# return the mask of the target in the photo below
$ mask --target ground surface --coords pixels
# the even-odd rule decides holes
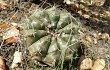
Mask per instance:
[[[97,12],[98,16],[97,17],[94,13],[92,16],[90,12],[86,12],[85,14],[85,10],[80,8],[72,7],[70,4],[69,6],[63,3],[61,2],[63,1],[56,2],[58,1],[54,2],[48,0],[47,2],[43,1],[22,1],[18,2],[14,1],[15,0],[9,1],[7,0],[6,3],[10,4],[6,9],[2,10],[0,10],[0,23],[9,23],[9,24],[13,22],[18,24],[18,30],[21,25],[22,25],[22,21],[32,13],[38,8],[38,6],[43,8],[52,6],[55,3],[61,6],[58,6],[65,9],[72,13],[73,17],[75,17],[79,23],[80,22],[82,25],[80,26],[81,34],[80,36],[81,40],[81,47],[85,48],[83,50],[84,52],[79,54],[78,59],[81,55],[85,55],[87,57],[94,59],[101,58],[105,59],[106,63],[106,66],[107,70],[109,70],[110,68],[110,36],[106,36],[105,34],[110,34],[110,14],[108,15],[109,17],[103,17],[100,16],[102,12],[108,11],[110,12],[110,8],[108,3],[103,5],[105,6],[103,7],[87,7],[91,10],[95,12]],[[2,41],[1,43],[0,50],[0,56],[2,56],[6,61],[7,68],[10,69],[11,64],[13,60],[13,55],[16,50],[20,50],[23,54],[23,61],[18,67],[16,70],[32,70],[29,68],[33,68],[37,70],[37,68],[43,70],[45,70],[45,68],[41,67],[36,67],[37,63],[36,65],[34,61],[31,61],[31,58],[29,53],[26,47],[21,46],[23,45],[22,40],[19,43],[15,44],[10,44],[2,45]],[[77,10],[79,10],[83,11],[84,14],[91,15],[91,18],[86,18],[83,16],[79,14]],[[51,70],[53,68],[47,67],[47,70]],[[94,17],[98,19],[99,21],[94,20]],[[94,44],[94,40],[97,40]],[[77,62],[75,65],[77,66]],[[75,70],[73,69],[71,68],[71,70]],[[21,28],[20,28],[21,30],[23,29]],[[101,35],[98,34],[101,33]],[[22,34],[21,37],[22,39]],[[93,39],[91,40],[89,39]],[[81,49],[80,51],[82,51]]]

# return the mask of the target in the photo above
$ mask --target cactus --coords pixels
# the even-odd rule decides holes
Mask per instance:
[[[43,9],[37,9],[32,15],[27,18],[26,19],[23,23],[23,27],[24,27],[23,31],[25,39],[24,45],[25,43],[25,45],[28,49],[33,59],[37,61],[42,62],[52,67],[57,66],[55,65],[61,62],[59,61],[67,62],[71,61],[73,57],[75,50],[77,50],[79,46],[78,33],[79,28],[77,23],[75,19],[73,18],[71,14],[66,11],[62,9],[62,10],[56,7],[51,7],[53,8]]]

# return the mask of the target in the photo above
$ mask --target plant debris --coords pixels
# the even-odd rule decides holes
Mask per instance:
[[[14,56],[13,63],[12,61],[11,68],[14,69],[14,68],[19,66],[17,65],[22,62],[22,52],[16,51],[15,50]]]
[[[2,0],[0,0],[0,10],[5,9],[7,9],[5,8],[9,6]]]
[[[89,70],[110,70],[110,1],[108,0],[0,0],[0,56],[1,66],[3,62],[3,65],[1,69],[2,70],[46,70],[44,69],[51,70],[77,70],[79,66],[80,70],[88,69]],[[24,28],[24,22],[28,23],[32,22],[33,26],[34,27],[40,28],[40,27],[35,25],[42,22],[41,28],[44,24],[46,25],[42,28],[45,28],[46,32],[45,36],[49,36],[47,35],[50,34],[50,37],[55,37],[55,39],[53,38],[51,39],[52,43],[50,43],[50,46],[57,46],[57,47],[53,47],[49,50],[46,50],[50,52],[44,53],[41,49],[39,54],[34,53],[33,52],[35,52],[30,50],[36,50],[27,48],[28,45],[36,42],[29,42],[33,39],[34,40],[39,39],[34,37],[39,37],[41,33],[44,34],[42,31],[43,29],[38,29],[41,31],[37,31],[39,30],[33,27],[31,31],[31,25],[28,25],[29,29],[25,29],[25,33],[23,32]],[[67,29],[70,29],[71,31],[65,33],[67,33],[67,35],[64,35],[65,29],[62,27],[66,25],[64,23],[68,20],[64,20],[64,17],[60,17],[63,16],[67,16],[61,14],[65,12],[66,12],[70,13],[72,17],[71,20],[72,22],[72,18],[75,18],[75,20],[78,26],[78,30],[74,28],[70,28],[72,27],[76,27],[76,25],[70,25]],[[78,42],[79,43],[71,44],[71,46],[69,41],[67,41],[69,45],[68,46],[71,48],[67,48],[71,51],[66,51],[65,54],[68,57],[63,58],[64,54],[64,53],[58,50],[62,48],[58,47],[62,44],[63,46],[67,45],[62,40],[68,40],[68,39],[72,39],[72,42]],[[59,11],[50,9],[48,9],[54,6],[59,8],[59,10],[63,11],[59,16]],[[59,29],[54,28],[57,26],[53,23],[57,23],[56,20],[60,23],[64,25],[59,26]],[[46,10],[45,14],[35,14],[35,10],[38,13],[39,11],[38,12],[39,8],[42,12]],[[60,52],[63,54],[58,59],[57,56],[52,56]],[[79,48],[73,47],[76,49],[73,49],[72,45],[78,46]],[[56,49],[59,49],[55,52],[57,53],[50,53]],[[35,56],[39,56],[39,55],[44,57],[40,58],[36,58]],[[25,42],[27,39],[28,36],[29,39],[26,44]],[[66,62],[63,64],[63,59],[66,59],[67,61],[64,60]],[[49,20],[51,21],[47,21],[46,17],[50,18]],[[76,30],[75,34],[77,33],[77,35],[72,35],[74,34],[74,30]],[[60,45],[56,45],[55,41],[59,41],[56,43],[60,44]],[[69,57],[72,60],[68,62]],[[58,18],[62,18],[62,20],[58,20]],[[74,53],[74,56],[69,54]],[[60,41],[60,36],[61,38],[63,35],[63,37]],[[47,11],[49,15],[47,17]],[[43,41],[39,41],[40,44]],[[45,47],[41,48],[45,50]],[[55,61],[56,58],[59,61]],[[33,18],[33,16],[38,16],[36,17]],[[47,25],[46,23],[50,24],[51,25]],[[61,30],[57,32],[60,28]],[[62,34],[57,34],[60,32]],[[56,40],[56,36],[57,38],[59,40]],[[47,55],[42,55],[42,53]],[[70,33],[73,30],[72,34]],[[24,34],[28,35],[27,37]],[[68,38],[68,34],[70,38]],[[49,39],[46,41],[50,41]],[[34,54],[29,53],[31,52],[33,53]],[[37,50],[40,48],[35,49]],[[45,46],[46,44],[43,45]],[[69,52],[72,51],[74,52]],[[73,56],[72,58],[70,57]]]
[[[0,70],[6,70],[6,65],[4,60],[3,57],[0,56]]]

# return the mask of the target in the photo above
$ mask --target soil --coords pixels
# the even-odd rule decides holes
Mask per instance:
[[[86,19],[77,13],[76,11],[69,9],[66,8],[68,8],[68,6],[63,3],[62,4],[62,0],[56,1],[58,0],[53,1],[55,0],[46,0],[48,1],[44,3],[44,1],[39,1],[33,0],[27,1],[29,0],[21,0],[17,2],[17,0],[13,1],[15,0],[6,0],[6,3],[10,4],[10,6],[3,10],[0,10],[0,23],[6,22],[4,23],[9,23],[9,24],[13,22],[18,24],[20,26],[22,25],[22,21],[33,13],[36,9],[36,8],[40,7],[43,8],[47,7],[51,6],[50,7],[54,5],[55,2],[55,5],[61,5],[58,7],[64,8],[68,10],[71,14],[72,12],[73,17],[75,17],[79,23],[80,22],[82,24],[81,27],[82,33],[83,31],[83,36],[81,36],[81,39],[85,41],[85,36],[91,36],[91,34],[99,32],[97,33],[106,33],[110,34],[110,18],[104,18],[98,17],[99,20],[103,20],[99,22],[93,20],[92,18],[90,19]],[[45,70],[45,68],[42,68],[42,64],[39,64],[31,60],[31,57],[27,49],[25,48],[27,47],[23,47],[23,43],[21,42],[16,43],[18,44],[12,44],[2,45],[0,48],[0,56],[1,56],[5,59],[7,67],[7,70],[11,70],[11,68],[10,67],[13,60],[13,55],[16,50],[21,50],[19,51],[23,52],[23,59],[21,64],[19,64],[18,68],[14,69],[17,70],[32,70],[34,68],[38,69],[34,66],[40,65],[39,69],[40,68]],[[83,52],[79,52],[79,54],[78,58],[82,55],[86,54],[84,55],[87,57],[89,57],[93,59],[93,60],[98,58],[102,58],[106,60],[106,66],[107,70],[109,70],[110,68],[110,42],[107,41],[109,40],[103,39],[98,39],[98,43],[96,44],[89,45],[91,47],[88,47],[88,44],[86,45],[83,43],[81,43],[81,47],[85,48],[84,49],[80,49],[80,51],[85,51]],[[100,11],[99,8],[99,7],[96,8],[92,7],[88,7],[92,10],[96,11],[98,10],[99,12],[103,12],[103,10],[107,10],[110,11],[108,7],[109,5],[107,1],[107,4],[104,4],[104,7],[100,7]],[[77,66],[77,62],[75,65]],[[69,5],[69,7],[69,8],[71,7]],[[15,19],[13,18],[14,16],[15,18]],[[48,69],[51,70],[51,68]],[[78,60],[77,58],[77,60],[76,63]],[[90,12],[89,14],[91,14]],[[102,22],[103,21],[105,22]]]

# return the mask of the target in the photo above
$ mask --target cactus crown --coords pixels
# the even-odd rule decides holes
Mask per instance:
[[[28,18],[25,20],[24,25],[24,32],[25,30],[24,34],[26,39],[26,45],[27,45],[30,52],[32,56],[35,56],[35,59],[39,61],[41,61],[50,66],[55,66],[56,62],[61,58],[61,59],[64,58],[64,60],[68,61],[71,60],[72,57],[74,52],[75,51],[73,50],[78,48],[78,39],[77,35],[78,33],[78,29],[79,29],[77,24],[75,20],[71,15],[71,14],[65,11],[59,9],[55,7],[50,8],[45,10],[39,9]]]

